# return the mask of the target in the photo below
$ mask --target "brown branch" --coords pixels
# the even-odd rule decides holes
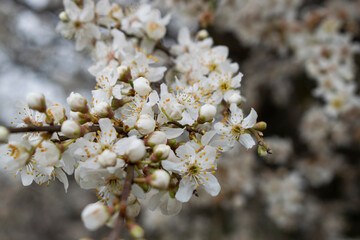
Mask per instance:
[[[38,126],[32,125],[33,126],[19,127],[10,127],[6,128],[8,129],[10,133],[16,133],[33,132],[49,132],[51,133],[56,132],[60,132],[61,130],[61,125],[42,126]],[[89,126],[89,131],[91,132],[95,132],[101,129],[100,128],[98,125],[93,125],[95,126]]]
[[[271,149],[261,136],[259,135],[258,131],[252,128],[249,128],[251,129],[247,129],[256,137],[257,141],[257,144],[264,147],[266,150],[268,154],[272,154],[272,150]]]
[[[109,238],[109,240],[118,240],[120,236],[123,221],[124,222],[125,221],[127,204],[127,200],[130,193],[132,184],[134,177],[134,165],[130,163],[127,167],[127,173],[121,196],[120,206],[120,210],[119,215],[115,224],[115,226]]]

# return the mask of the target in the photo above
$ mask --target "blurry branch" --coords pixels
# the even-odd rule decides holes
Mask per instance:
[[[9,132],[12,133],[16,133],[35,132],[49,132],[51,133],[56,132],[60,132],[61,130],[61,125],[43,126],[39,126],[31,125],[33,126],[19,127],[8,127]],[[89,126],[88,128],[90,132],[95,132],[101,129],[100,128],[100,127],[96,125],[94,126]]]
[[[113,231],[110,236],[108,240],[118,240],[120,236],[122,225],[122,224],[125,220],[126,214],[127,204],[127,200],[131,190],[131,186],[134,178],[134,165],[130,163],[127,167],[127,169],[125,181],[123,189],[121,196],[120,206],[120,210],[119,215],[116,221]]]

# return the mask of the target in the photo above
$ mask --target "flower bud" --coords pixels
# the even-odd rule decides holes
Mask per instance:
[[[233,103],[237,105],[239,105],[242,101],[242,96],[241,98],[240,94],[236,93],[234,93],[228,98],[228,102],[229,104],[233,104]]]
[[[66,12],[65,11],[61,11],[63,12],[60,12],[59,17],[59,19],[63,22],[68,22],[70,20]]]
[[[168,103],[164,105],[164,110],[170,119],[177,121],[182,119],[182,112],[183,106],[180,104],[176,102],[174,103]]]
[[[67,102],[70,107],[72,111],[77,112],[87,113],[88,111],[87,101],[81,94],[72,92],[68,98],[67,97]]]
[[[164,36],[166,32],[166,28],[162,25],[158,23],[154,22],[148,22],[145,29],[147,34],[150,38],[154,40],[158,40],[164,37]]]
[[[126,98],[119,99],[113,98],[111,103],[111,107],[113,110],[117,110],[119,108],[132,101],[132,98],[130,97],[124,97]]]
[[[0,143],[2,143],[7,142],[10,134],[9,130],[6,127],[0,126]]]
[[[91,121],[91,117],[88,115],[83,113],[70,111],[70,115],[71,119],[78,122],[78,123],[83,124],[87,122],[90,122]]]
[[[261,131],[262,131],[266,130],[267,126],[266,122],[262,121],[257,123],[256,123],[253,128],[256,130]]]
[[[133,83],[135,91],[141,96],[145,96],[152,91],[152,89],[149,82],[146,78],[142,77],[138,77]]]
[[[82,220],[83,221],[86,228],[92,231],[96,230],[101,227],[106,223],[110,216],[110,215],[106,206],[100,202],[95,202],[97,203],[90,204],[86,206],[82,212],[81,216]]]
[[[76,138],[80,137],[84,135],[85,131],[78,122],[77,122],[73,120],[67,120],[62,124],[61,129],[61,131],[66,137],[71,138]]]
[[[154,172],[150,177],[150,184],[154,187],[158,188],[159,189],[167,189],[170,182],[170,175],[164,170],[159,169],[159,170],[154,171]]]
[[[29,93],[27,96],[27,103],[30,109],[36,110],[40,112],[45,112],[46,110],[46,104],[44,95],[40,93]]]
[[[135,127],[142,135],[146,135],[151,133],[154,131],[156,123],[154,119],[150,115],[146,114],[142,114],[137,121]]]
[[[125,66],[119,66],[117,69],[117,71],[119,75],[118,79],[123,82],[124,82],[128,83],[130,79],[131,80],[132,79],[131,72],[130,68]]]
[[[258,155],[262,157],[264,157],[268,155],[266,148],[263,146],[258,146]]]
[[[199,31],[198,32],[196,36],[198,40],[203,40],[209,37],[209,34],[207,30],[203,29]]]
[[[151,133],[146,140],[146,144],[151,147],[156,146],[154,145],[165,144],[167,143],[167,138],[165,133],[160,131],[156,131],[152,133]]]
[[[63,106],[56,104],[47,109],[47,113],[50,115],[54,122],[54,123],[59,124],[63,123],[67,118],[66,119],[65,110]]]
[[[144,231],[142,227],[135,223],[132,224],[128,226],[130,234],[131,237],[135,239],[140,239],[144,238]]]
[[[136,197],[132,194],[130,194],[127,201],[126,215],[133,218],[139,215],[141,208],[141,206],[139,202]]]
[[[167,159],[170,153],[171,148],[170,147],[170,146],[163,144],[159,144],[154,147],[153,153],[150,159],[152,159],[150,160],[156,162],[158,161]]]
[[[98,117],[103,118],[111,118],[115,115],[114,114],[109,104],[105,102],[102,102],[98,104],[94,107],[94,112]]]
[[[117,156],[116,153],[113,152],[107,149],[106,149],[99,155],[98,160],[98,161],[102,167],[106,168],[107,167],[112,167],[116,165],[116,160]]]
[[[126,154],[130,162],[135,163],[143,159],[145,155],[146,151],[145,146],[142,140],[135,138],[134,138],[129,145]]]
[[[199,114],[199,122],[202,123],[207,122],[211,122],[214,118],[216,114],[216,107],[212,105],[208,104],[204,104],[200,109]]]

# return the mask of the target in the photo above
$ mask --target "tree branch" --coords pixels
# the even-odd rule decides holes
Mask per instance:
[[[19,127],[10,127],[6,128],[8,129],[10,133],[17,133],[34,132],[49,132],[51,133],[56,132],[60,132],[61,130],[61,125],[42,126],[38,126],[32,125],[33,126]],[[100,128],[98,125],[93,125],[95,126],[89,126],[89,131],[91,132],[95,132],[101,129]]]
[[[124,222],[125,221],[127,204],[127,200],[130,193],[132,184],[134,177],[134,165],[130,163],[127,167],[127,172],[121,196],[120,206],[120,210],[119,215],[115,224],[115,226],[109,238],[109,240],[118,240],[120,236],[123,221]]]

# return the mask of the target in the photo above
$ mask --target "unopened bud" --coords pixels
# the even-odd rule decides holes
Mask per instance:
[[[150,38],[154,40],[158,40],[164,37],[165,33],[166,33],[166,29],[163,25],[156,22],[147,22],[145,30],[146,32],[149,37]]]
[[[146,151],[145,146],[142,140],[135,138],[130,142],[130,143],[128,148],[126,154],[130,162],[135,163],[143,159],[145,155]]]
[[[142,114],[136,122],[135,128],[143,135],[146,135],[151,133],[154,131],[156,123],[154,119],[150,115],[146,114]]]
[[[0,126],[0,143],[4,143],[8,141],[8,140],[10,133],[8,129],[6,127]]]
[[[145,96],[152,91],[152,89],[149,82],[146,78],[142,77],[138,77],[133,83],[135,91],[141,96]]]
[[[119,99],[113,98],[111,104],[111,108],[114,110],[116,110],[121,107],[125,105],[128,101],[127,101],[124,99]]]
[[[135,239],[140,239],[144,238],[144,231],[142,227],[135,223],[133,223],[129,226],[128,226],[130,234],[131,237]]]
[[[212,105],[208,104],[204,104],[200,109],[199,113],[199,117],[198,121],[201,123],[207,122],[211,122],[214,118],[216,114],[216,107]]]
[[[98,103],[94,108],[94,111],[97,116],[101,118],[111,118],[115,115],[114,114],[109,104],[105,102],[100,102],[102,103]]]
[[[159,189],[167,189],[170,182],[170,175],[164,170],[159,169],[159,170],[154,171],[154,173],[148,177],[151,179],[149,180],[151,185]]]
[[[90,204],[86,206],[82,212],[81,216],[82,220],[83,221],[86,228],[92,231],[96,230],[104,225],[110,217],[110,215],[106,206],[100,202]]]
[[[85,124],[83,123],[89,122],[91,121],[91,117],[87,114],[82,113],[80,112],[76,112],[70,111],[70,116],[72,120],[76,121],[81,124]]]
[[[87,101],[81,94],[72,92],[68,98],[67,97],[67,102],[70,107],[72,111],[76,112],[87,113],[88,111]]]
[[[258,155],[262,157],[264,157],[268,155],[266,148],[263,146],[258,146]]]
[[[171,150],[170,146],[163,144],[159,144],[154,147],[153,153],[150,159],[152,160],[150,161],[158,162],[158,161],[167,159],[169,155]]]
[[[132,194],[130,194],[128,198],[126,211],[126,215],[129,217],[134,218],[139,215],[141,208],[141,206],[139,202],[136,197]]]
[[[198,40],[203,40],[209,37],[209,34],[207,30],[203,29],[204,30],[200,30],[197,34],[196,36]]]
[[[59,15],[59,19],[64,22],[68,22],[70,20],[66,12],[64,11],[62,11]]]
[[[156,131],[152,133],[151,133],[146,140],[146,144],[151,147],[156,146],[154,145],[165,144],[167,143],[167,138],[165,133],[160,131]]]
[[[242,100],[242,96],[241,98],[240,94],[236,93],[234,93],[228,98],[228,102],[229,104],[233,104],[233,103],[237,105],[241,104]]]
[[[77,122],[73,120],[67,120],[65,121],[64,121],[61,127],[61,131],[66,137],[71,138],[75,138],[82,137],[85,133],[85,128],[84,128]]]
[[[43,94],[39,93],[29,93],[27,96],[27,103],[30,109],[36,110],[40,112],[45,112],[46,110],[46,104],[45,97]]]
[[[253,128],[256,130],[261,131],[262,131],[266,130],[267,126],[266,122],[262,121],[257,123],[256,123]]]
[[[123,66],[119,66],[117,69],[117,71],[119,75],[119,77],[118,77],[120,81],[128,83],[130,79],[131,80],[132,79],[131,72],[130,68],[128,67]]]
[[[47,109],[47,112],[50,116],[54,122],[54,123],[59,124],[63,123],[67,118],[66,119],[65,110],[63,106],[56,104]]]
[[[116,153],[113,152],[107,149],[106,149],[99,155],[98,160],[98,161],[102,167],[106,168],[107,167],[112,167],[116,165],[116,160],[117,156]]]
[[[180,104],[176,102],[174,103],[166,103],[163,108],[169,118],[173,120],[178,121],[182,119],[183,118],[182,115],[183,106]]]

